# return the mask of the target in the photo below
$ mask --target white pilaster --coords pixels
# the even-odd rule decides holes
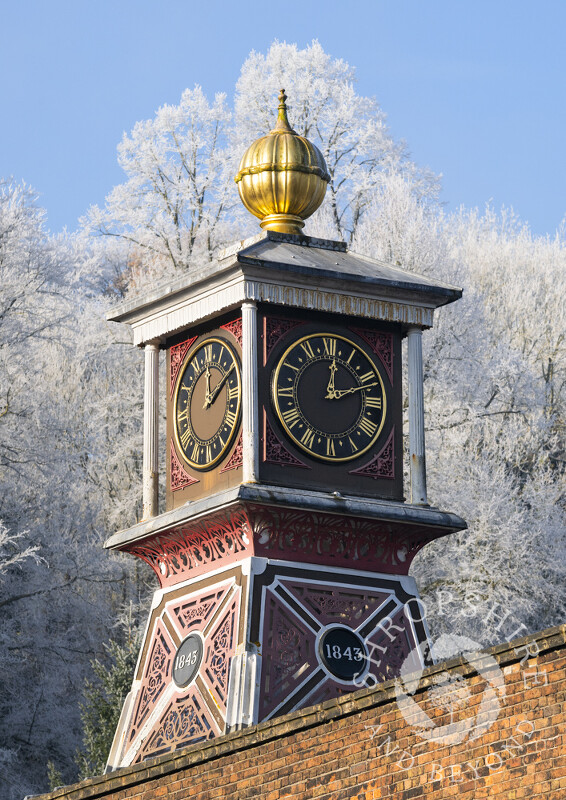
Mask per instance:
[[[412,325],[408,330],[408,380],[409,402],[409,436],[410,458],[411,503],[418,505],[427,505],[424,411],[423,376],[422,341],[422,329]]]
[[[242,418],[243,440],[243,483],[257,483],[259,469],[258,390],[257,359],[257,305],[253,302],[243,302],[242,307]]]
[[[145,344],[144,418],[143,447],[143,520],[158,514],[158,451],[159,387],[159,347],[157,343]]]

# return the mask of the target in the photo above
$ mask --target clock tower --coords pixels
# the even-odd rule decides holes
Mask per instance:
[[[122,305],[109,318],[132,326],[135,344],[145,349],[146,365],[144,435],[144,518],[136,525],[111,537],[105,547],[134,554],[150,565],[158,581],[130,695],[125,702],[109,760],[109,768],[123,767],[395,676],[410,652],[421,667],[427,659],[427,632],[415,583],[408,573],[413,557],[429,541],[467,527],[460,517],[427,505],[421,336],[432,325],[434,310],[461,297],[461,290],[348,251],[344,243],[307,237],[302,232],[304,221],[321,204],[329,178],[323,156],[313,144],[290,129],[283,91],[275,129],[251,145],[242,159],[236,180],[244,206],[261,220],[262,234],[226,249],[209,265]],[[166,353],[166,509],[158,514],[158,351]],[[403,340],[407,341],[407,365],[402,365]],[[404,459],[411,484],[404,488]],[[407,377],[408,397],[404,398],[403,375]]]

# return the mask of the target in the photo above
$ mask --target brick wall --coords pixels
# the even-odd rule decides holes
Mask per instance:
[[[391,681],[186,749],[40,796],[45,800],[80,800],[92,798],[152,800],[223,799],[290,800],[312,798],[317,800],[442,799],[480,800],[484,798],[566,800],[566,626],[562,626],[483,651],[481,657],[448,661],[425,670],[417,689]]]

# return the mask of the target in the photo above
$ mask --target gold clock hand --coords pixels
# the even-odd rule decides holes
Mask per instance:
[[[334,387],[334,383],[335,373],[337,371],[336,360],[334,358],[330,367],[330,377],[327,388],[327,393],[324,399],[335,399],[336,391]]]
[[[354,387],[348,389],[338,390],[334,390],[332,396],[326,396],[326,399],[339,399],[346,395],[351,394],[355,392],[364,390],[378,385],[376,381],[362,386]]]
[[[210,368],[207,363],[206,370],[206,379],[205,398],[205,402],[202,408],[206,408],[212,403],[211,396],[212,398],[210,387]]]
[[[233,370],[235,365],[233,363],[232,365],[226,374],[222,378],[212,391],[209,396],[207,396],[204,408],[209,408],[214,402],[228,378]]]

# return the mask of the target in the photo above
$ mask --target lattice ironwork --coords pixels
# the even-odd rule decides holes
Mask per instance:
[[[263,609],[261,634],[262,646],[262,675],[260,689],[260,720],[347,693],[361,687],[365,683],[345,683],[335,679],[322,668],[322,661],[315,651],[316,631],[320,634],[330,625],[344,626],[358,633],[363,638],[370,658],[368,685],[397,676],[403,662],[419,641],[404,611],[404,601],[408,599],[399,582],[385,579],[381,590],[378,577],[371,579],[371,585],[363,585],[354,575],[314,572],[308,579],[303,568],[300,576],[278,575],[275,569],[262,590],[261,600]]]
[[[305,609],[310,614],[323,626],[331,624],[343,623],[355,628],[359,626],[374,613],[390,595],[390,593],[370,590],[366,587],[344,586],[337,586],[333,583],[325,585],[311,585],[303,581],[289,580],[281,580],[281,584]]]
[[[132,740],[164,691],[167,685],[172,661],[174,657],[174,644],[167,630],[162,622],[158,620],[153,637],[149,656],[147,660],[142,682],[133,714],[130,728],[127,739]]]
[[[236,445],[230,457],[224,467],[220,471],[223,473],[243,466],[243,435],[241,431]]]
[[[228,688],[229,668],[230,660],[236,649],[237,643],[237,628],[240,599],[239,593],[233,599],[226,610],[221,614],[219,619],[207,637],[204,664],[202,671],[202,675],[224,716],[225,713]]]
[[[172,439],[170,445],[170,487],[173,492],[199,482],[198,479],[193,477],[185,470],[178,457]]]
[[[385,444],[379,453],[368,462],[356,469],[350,471],[350,474],[354,474],[377,479],[395,479],[394,440],[394,425]]]
[[[194,685],[187,695],[175,699],[167,708],[154,731],[150,734],[138,752],[135,762],[139,762],[150,756],[155,756],[169,752],[181,746],[202,742],[217,736],[220,732],[200,693]]]
[[[350,330],[362,338],[371,348],[379,358],[386,371],[392,386],[393,384],[393,337],[391,333],[385,332],[381,332],[365,329],[355,328],[351,327]]]
[[[270,425],[264,409],[264,426],[263,449],[263,462],[276,464],[282,466],[290,466],[311,469],[311,467],[296,457],[288,450],[277,436]]]
[[[234,337],[238,343],[241,349],[242,345],[242,319],[243,318],[239,317],[234,320],[219,327],[230,332]]]
[[[370,673],[375,682],[380,682],[397,677],[400,673],[402,664],[417,644],[414,634],[403,608],[402,606],[396,613],[392,614],[386,625],[386,630],[378,626],[368,638],[368,645],[370,660]]]
[[[279,597],[267,588],[264,599],[264,621],[262,635],[262,668],[260,698],[260,719],[265,719],[280,704],[287,698],[319,667],[315,653],[315,635],[300,618],[284,605]]]
[[[272,350],[282,338],[292,329],[304,324],[304,322],[295,320],[266,316],[264,319],[264,333],[263,340],[264,346],[263,361],[265,366]]]
[[[212,619],[218,608],[227,595],[233,585],[233,581],[227,581],[197,592],[183,598],[181,602],[167,605],[167,609],[169,616],[183,638],[191,630],[203,631]]]
[[[222,512],[194,522],[189,526],[174,527],[165,533],[156,535],[141,542],[133,543],[124,549],[146,561],[158,576],[161,586],[169,586],[187,578],[201,574],[215,567],[231,563],[252,553],[252,537],[247,515],[242,511],[232,512]]]
[[[177,377],[186,355],[192,345],[198,337],[194,336],[178,344],[171,346],[170,351],[170,396],[172,398]]]
[[[419,530],[414,533],[400,532],[395,524],[381,523],[363,519],[264,507],[254,518],[255,551],[257,555],[348,567],[398,574],[406,574],[414,556],[430,538],[424,531]]]

